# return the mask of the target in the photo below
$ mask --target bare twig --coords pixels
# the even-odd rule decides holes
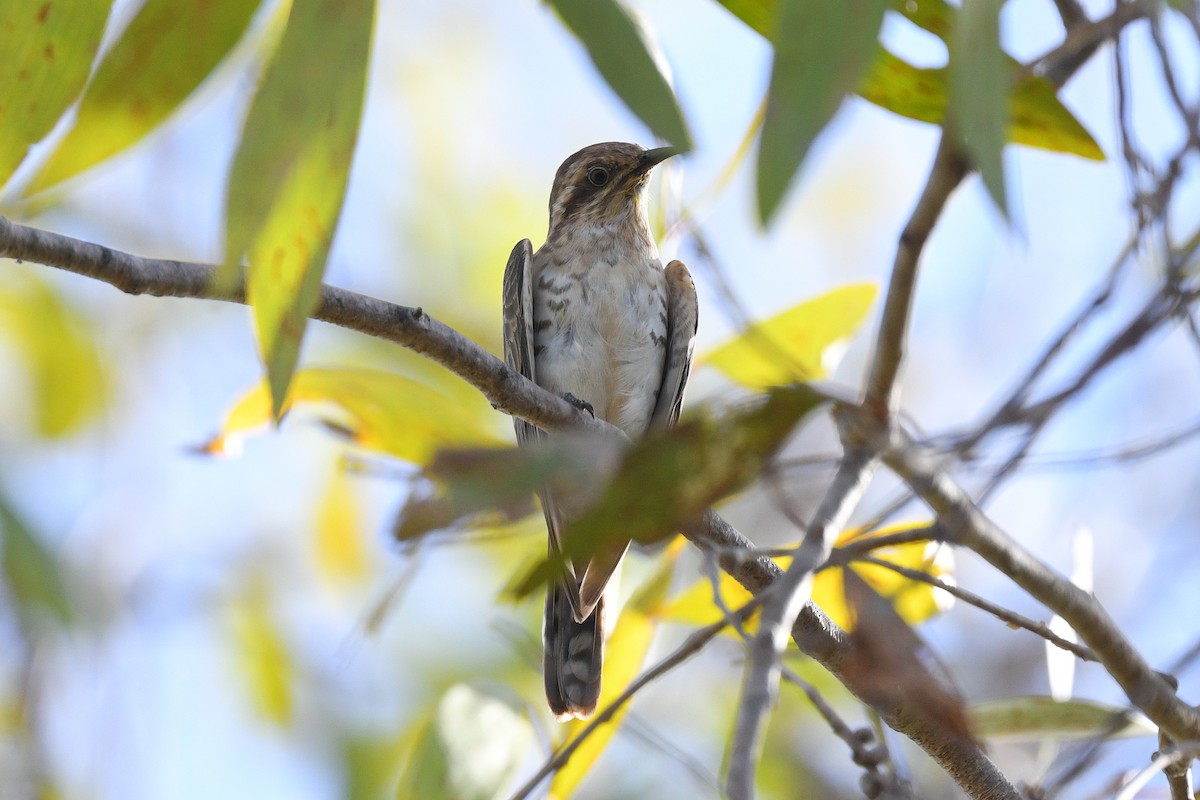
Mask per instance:
[[[1087,661],[1099,661],[1090,649],[1055,634],[1046,623],[1039,622],[1002,607],[956,585],[948,583],[926,572],[909,568],[902,565],[872,556],[862,556],[854,560],[886,568],[910,580],[923,582],[939,589],[966,603],[991,614],[1009,626],[1025,629],[1043,638],[1050,643]]]

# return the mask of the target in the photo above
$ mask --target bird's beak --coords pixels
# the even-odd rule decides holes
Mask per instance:
[[[637,172],[640,174],[644,174],[648,172],[663,161],[682,152],[681,148],[671,147],[662,147],[648,150],[647,150],[640,155]]]

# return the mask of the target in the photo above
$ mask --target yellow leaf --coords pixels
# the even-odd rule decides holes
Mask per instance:
[[[486,445],[498,443],[499,438],[483,425],[481,416],[471,414],[463,398],[448,399],[439,392],[426,385],[397,374],[378,370],[348,367],[344,368],[309,368],[298,372],[284,407],[285,412],[298,405],[320,408],[323,419],[332,426],[347,433],[358,446],[422,465],[440,448],[451,445]],[[272,415],[266,384],[260,383],[242,396],[226,416],[219,433],[199,449],[211,454],[236,453],[242,437],[268,428]]]
[[[749,330],[702,356],[697,362],[715,367],[736,383],[755,390],[818,379],[827,374],[840,355],[840,348],[833,347],[855,332],[861,324],[877,293],[875,284],[855,284],[842,287],[786,310],[763,322],[753,324]]]
[[[922,581],[909,579],[888,568],[871,564],[855,563],[852,569],[882,596],[891,600],[898,614],[909,624],[916,624],[948,608],[952,603],[952,597]],[[709,625],[724,618],[723,612],[714,600],[713,582],[707,577],[701,577],[663,606],[656,614],[658,619],[696,626]],[[948,575],[953,568],[952,551],[938,542],[919,541],[875,550],[871,554],[882,560],[948,580]],[[814,575],[812,599],[839,627],[848,628],[852,618],[845,604],[842,567],[830,567]],[[722,572],[717,580],[721,600],[726,609],[738,608],[750,600],[751,595],[727,574]],[[858,529],[847,530],[838,538],[836,547],[853,541],[925,527],[927,522],[897,524],[865,535]],[[758,625],[756,614],[744,626],[752,634]],[[774,559],[783,570],[791,564],[790,556]],[[726,630],[727,635],[737,635],[732,630]]]
[[[856,562],[851,568],[881,596],[891,601],[898,615],[909,624],[917,624],[950,607],[953,597],[923,581],[912,580],[886,567]],[[932,541],[919,541],[872,550],[871,554],[881,560],[947,580],[953,566],[952,551],[943,544]],[[851,627],[852,618],[845,604],[842,569],[830,568],[817,574],[814,581],[813,599],[834,622],[845,628]],[[883,528],[864,535],[858,528],[844,532],[837,541],[836,546],[928,526],[928,522],[909,522]]]
[[[314,552],[317,564],[323,576],[336,585],[356,584],[368,575],[370,567],[359,499],[354,490],[354,484],[343,470],[336,470],[318,507],[314,535]]]
[[[33,389],[37,431],[43,436],[54,437],[73,432],[103,411],[108,395],[108,383],[99,352],[87,320],[61,298],[53,288],[34,273],[14,270],[9,275],[15,279],[0,288],[0,331],[6,331],[17,346],[17,353],[25,361]]]
[[[682,550],[682,538],[677,538],[664,553],[661,565],[631,598],[621,614],[605,646],[599,707],[603,709],[614,701],[639,674],[654,635],[656,624],[653,613],[662,605],[677,556]],[[567,798],[588,773],[622,723],[629,706],[628,702],[605,724],[591,734],[575,752],[567,763],[555,775],[550,788],[550,798]],[[574,739],[590,723],[576,719],[565,725],[564,742]]]
[[[262,575],[255,575],[249,581],[244,590],[235,600],[231,610],[231,628],[238,665],[255,710],[264,718],[282,727],[290,724],[293,715],[294,699],[295,669],[282,636],[271,613],[268,588]]]

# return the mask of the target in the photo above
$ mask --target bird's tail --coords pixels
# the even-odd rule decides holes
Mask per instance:
[[[600,692],[603,645],[603,614],[604,602],[602,597],[590,616],[581,623],[575,620],[565,587],[557,584],[548,587],[544,621],[544,675],[548,705],[557,719],[564,720],[574,717],[587,718],[595,712]]]

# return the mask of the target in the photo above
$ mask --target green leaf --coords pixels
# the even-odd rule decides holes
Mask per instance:
[[[33,389],[33,404],[38,434],[48,437],[57,437],[72,433],[99,415],[105,407],[109,395],[107,375],[89,323],[78,311],[69,305],[36,272],[13,270],[8,275],[9,280],[0,286],[0,330],[6,333],[16,345],[16,352],[25,362]]]
[[[26,615],[40,614],[48,616],[63,625],[70,625],[74,615],[59,568],[53,556],[26,526],[4,496],[0,493],[0,540],[3,544],[3,574],[9,590],[17,604]]]
[[[951,6],[943,0],[893,0],[891,7],[917,26],[939,37],[944,41],[949,41],[952,34],[955,16],[957,9]]]
[[[762,322],[755,323],[744,333],[722,344],[697,359],[698,364],[714,366],[739,385],[758,390],[797,382],[817,380],[825,376],[837,354],[835,345],[845,340],[859,328],[877,294],[875,284],[856,284],[839,288],[781,312]]]
[[[718,0],[721,5],[755,31],[766,38],[770,38],[775,16],[775,0]]]
[[[656,49],[641,26],[618,0],[550,0],[563,22],[583,44],[600,74],[634,114],[642,120],[654,134],[684,151],[692,148],[691,136],[671,86],[652,54]]]
[[[413,539],[431,531],[447,528],[470,518],[481,524],[511,521],[532,512],[532,493],[551,483],[564,484],[576,487],[602,483],[607,477],[605,467],[615,462],[621,444],[615,439],[601,440],[596,437],[561,434],[523,448],[447,450],[439,453],[422,473],[423,477],[439,489],[435,494],[416,492],[410,495],[394,526],[394,535],[401,540]]]
[[[247,297],[254,307],[256,328],[276,416],[280,413],[297,359],[308,316],[318,301],[322,275],[343,202],[361,116],[374,15],[373,0],[294,0],[284,33],[250,109],[230,174],[227,207],[224,283],[231,281],[243,256],[248,256]]]
[[[1157,735],[1157,727],[1139,712],[1090,701],[1078,700],[1059,701],[1043,696],[1025,696],[979,704],[970,708],[968,712],[975,734],[991,740],[1024,740],[1053,739],[1059,741],[1089,739],[1094,737],[1121,738]]]
[[[80,105],[75,123],[26,190],[30,193],[39,191],[76,175],[131,146],[163,122],[204,81],[244,33],[260,0],[148,0],[97,68]]]
[[[999,14],[1002,0],[967,0],[955,21],[951,45],[949,98],[950,129],[981,176],[990,195],[1003,215],[1008,216],[1004,168],[1002,153],[1005,141],[1010,73],[999,39]]]
[[[0,23],[4,44],[0,49],[0,187],[6,182],[25,157],[30,146],[45,137],[83,89],[102,36],[111,0],[6,0],[0,8]]]
[[[647,544],[661,541],[701,515],[711,505],[745,487],[756,478],[769,457],[781,447],[794,426],[823,401],[822,395],[804,385],[771,390],[763,399],[718,419],[695,414],[670,430],[654,432],[637,441],[628,452],[615,475],[588,509],[565,527],[562,552],[539,563],[514,591],[519,597],[560,576],[567,562],[582,563],[618,542],[630,540]]]
[[[764,225],[774,216],[788,187],[802,163],[811,144],[839,108],[846,94],[853,90],[870,62],[888,0],[780,0],[772,40],[775,53],[757,166],[757,196],[760,219]]]

